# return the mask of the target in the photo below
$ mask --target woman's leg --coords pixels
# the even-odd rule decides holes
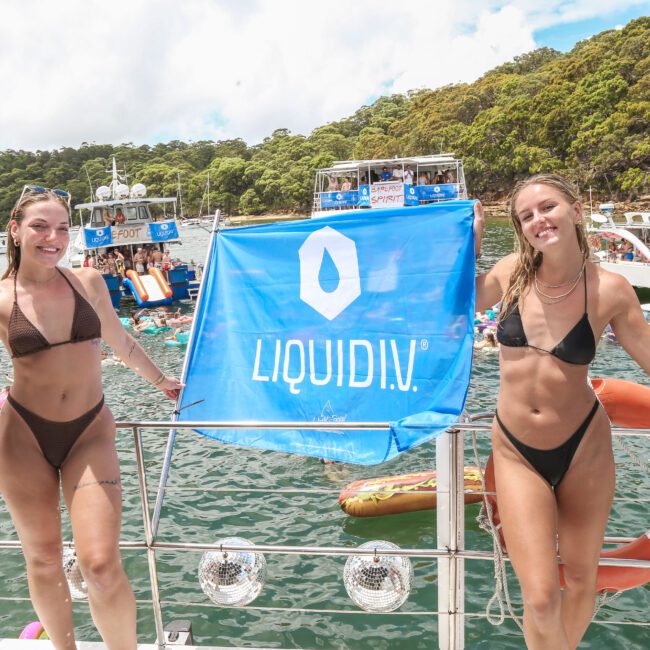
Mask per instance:
[[[493,430],[493,453],[497,499],[508,554],[521,585],[524,607],[524,635],[528,650],[568,650],[569,646],[561,615],[561,599],[557,558],[557,512],[555,496],[549,485],[519,454],[499,429],[496,421]]]
[[[118,460],[115,447],[115,425],[109,410],[105,407],[77,441],[63,464],[61,473],[63,491],[72,523],[75,548],[88,589],[90,606],[93,619],[106,645],[109,650],[125,650],[136,648],[136,613],[134,596],[126,575],[122,567],[118,545],[121,525],[121,486]]]
[[[0,412],[0,491],[10,513],[20,541],[25,559],[30,596],[37,615],[57,650],[70,650],[75,648],[74,634],[70,594],[64,575],[62,563],[61,524],[59,501],[59,474],[45,459],[33,435],[24,422],[9,404],[5,403]]]
[[[576,648],[587,628],[593,615],[596,587],[598,562],[615,488],[615,472],[609,421],[600,409],[574,458],[573,462],[564,478],[556,490],[558,506],[559,553],[564,564],[565,586],[562,603],[562,615],[570,648]]]

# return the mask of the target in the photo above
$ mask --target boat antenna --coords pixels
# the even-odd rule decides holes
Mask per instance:
[[[112,180],[110,184],[111,194],[111,198],[116,199],[116,190],[119,183],[119,176],[117,171],[116,160],[114,156],[112,159],[112,170],[108,170],[112,172]]]

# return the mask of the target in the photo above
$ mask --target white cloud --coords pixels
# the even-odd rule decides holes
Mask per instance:
[[[99,0],[5,0],[0,6],[0,83],[4,91],[0,109],[0,149],[78,146],[82,141],[151,143],[171,139],[189,140],[240,137],[253,144],[282,126],[306,134],[316,127],[349,114],[381,94],[474,80],[487,70],[535,47],[533,30],[550,25],[610,13],[639,2],[592,0],[548,0],[543,4],[529,0],[459,0],[453,4],[416,0],[398,4],[364,0],[343,4],[321,4],[304,0],[112,0],[109,4]]]

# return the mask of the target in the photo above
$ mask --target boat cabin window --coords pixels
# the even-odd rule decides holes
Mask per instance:
[[[109,220],[112,225],[114,219],[114,213],[112,208],[108,208],[94,208],[92,213],[91,224],[94,227],[99,227],[108,225]]]
[[[145,221],[146,221],[150,220],[150,216],[146,207],[142,206],[138,207],[139,213],[139,219]]]

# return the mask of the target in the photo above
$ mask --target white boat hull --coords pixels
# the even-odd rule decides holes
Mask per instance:
[[[643,288],[650,288],[650,265],[639,262],[627,262],[623,261],[613,262],[601,261],[600,266],[604,269],[611,272],[619,274],[626,278],[634,287]]]

